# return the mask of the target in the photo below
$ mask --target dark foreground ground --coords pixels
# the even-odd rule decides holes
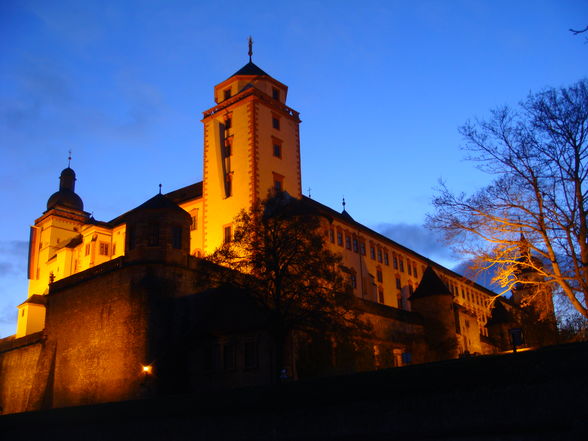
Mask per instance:
[[[277,387],[234,390],[218,394],[178,396],[0,416],[0,439],[73,440],[179,440],[215,441],[316,440],[359,441],[386,440],[588,440],[588,344],[580,343],[553,347],[510,355],[471,358],[305,382],[292,383]]]

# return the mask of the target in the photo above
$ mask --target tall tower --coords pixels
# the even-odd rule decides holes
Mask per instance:
[[[73,248],[81,236],[79,231],[88,221],[88,213],[84,212],[82,199],[75,193],[76,174],[69,166],[61,172],[59,190],[50,196],[47,203],[47,209],[31,228],[30,234],[28,272],[29,283],[28,300],[18,306],[19,311],[16,338],[39,331],[44,328],[46,294],[50,283],[72,273],[75,266],[73,254]]]
[[[205,253],[209,254],[231,237],[233,230],[232,222],[241,210],[247,210],[256,202],[267,197],[272,189],[282,190],[297,198],[301,197],[300,149],[299,138],[299,113],[286,106],[287,86],[274,79],[252,62],[250,49],[250,61],[232,76],[214,87],[214,98],[217,105],[203,113],[204,135],[203,211],[204,245]]]

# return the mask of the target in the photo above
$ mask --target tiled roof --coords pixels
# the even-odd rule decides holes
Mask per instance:
[[[232,77],[241,75],[254,76],[269,76],[269,75],[256,65],[252,62],[251,61],[248,63],[243,67],[231,76]]]
[[[177,204],[190,200],[202,197],[202,181],[178,189],[168,193],[165,195],[170,199]]]
[[[423,298],[438,295],[447,295],[452,296],[452,294],[448,288],[433,269],[431,266],[428,266],[425,271],[419,285],[410,298],[411,301],[418,298]]]

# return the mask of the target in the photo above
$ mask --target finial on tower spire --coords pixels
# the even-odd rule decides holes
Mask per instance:
[[[162,194],[162,185],[160,182],[159,187],[159,194]]]
[[[343,211],[345,211],[346,203],[345,199],[343,196],[342,201]]]
[[[248,48],[249,62],[252,62],[253,49],[253,40],[251,36],[249,36],[248,41]]]
[[[71,160],[72,159],[71,155],[72,153],[71,149],[67,152],[69,153],[68,158],[68,168],[70,168]]]

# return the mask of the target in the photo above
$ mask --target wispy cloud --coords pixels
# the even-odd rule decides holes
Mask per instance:
[[[58,66],[48,60],[29,58],[18,67],[9,81],[13,85],[12,93],[8,96],[4,96],[0,108],[0,123],[4,124],[11,129],[19,129],[42,118],[46,117],[57,109],[63,108],[71,100],[71,92],[68,79]]]
[[[458,261],[458,257],[442,239],[438,234],[427,229],[423,225],[400,223],[384,223],[376,226],[376,230],[387,237],[435,261],[440,260],[444,262],[451,261]]]
[[[0,338],[14,333],[17,315],[16,306],[26,299],[26,271],[28,247],[28,242],[15,240],[13,241],[0,241]]]
[[[0,277],[22,274],[26,271],[26,261],[28,250],[28,243],[25,241],[0,241]]]
[[[464,276],[489,289],[496,292],[500,292],[500,287],[492,283],[492,279],[496,273],[492,269],[488,270],[482,271],[477,270],[474,261],[470,260],[466,260],[459,263],[459,264],[452,268],[455,272]]]

